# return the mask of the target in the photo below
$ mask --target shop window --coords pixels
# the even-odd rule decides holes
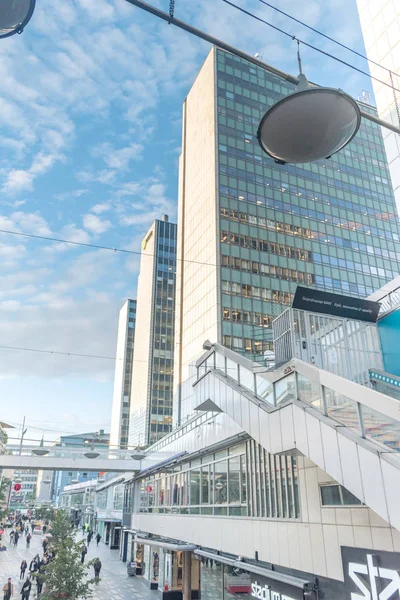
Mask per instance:
[[[339,506],[358,505],[362,505],[362,502],[352,494],[347,489],[342,486],[338,484],[332,485],[320,485],[321,502],[322,506]]]

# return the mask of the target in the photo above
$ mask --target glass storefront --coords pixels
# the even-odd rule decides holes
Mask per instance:
[[[299,518],[299,507],[297,465],[295,457],[271,455],[252,439],[247,442],[162,471],[142,479],[140,483],[140,491],[139,512],[194,514],[221,516],[280,518]]]
[[[204,558],[201,562],[201,600],[242,600],[252,598],[251,583],[251,578],[250,574],[242,570]]]

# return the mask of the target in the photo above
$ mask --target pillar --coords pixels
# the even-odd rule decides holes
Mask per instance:
[[[183,591],[183,600],[191,600],[191,587],[192,589],[191,581],[192,553],[189,551],[183,551],[183,586],[182,584]]]

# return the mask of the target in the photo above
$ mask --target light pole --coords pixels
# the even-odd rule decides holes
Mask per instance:
[[[0,0],[0,38],[5,38],[13,35],[17,33],[23,33],[24,28],[31,18],[35,8],[35,0]]]

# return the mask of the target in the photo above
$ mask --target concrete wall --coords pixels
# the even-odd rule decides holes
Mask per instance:
[[[180,384],[188,378],[188,364],[202,352],[202,345],[205,340],[219,341],[220,334],[219,287],[218,266],[219,262],[217,231],[215,99],[214,64],[215,50],[212,48],[185,101],[183,109],[183,127],[182,154],[180,162],[177,252],[177,293],[175,335],[175,351],[176,363],[174,385],[174,390],[178,390]],[[175,394],[175,407],[174,414],[175,422],[180,419],[179,396]]]
[[[400,551],[400,533],[392,528],[369,508],[362,506],[329,508],[321,506],[319,484],[334,481],[308,459],[298,458],[300,492],[301,520],[282,520],[186,515],[143,514],[137,513],[132,516],[132,528],[138,530],[193,543],[209,548],[254,559],[254,553],[258,550],[259,560],[328,578],[343,581],[341,554],[340,546],[351,546],[379,550]]]

